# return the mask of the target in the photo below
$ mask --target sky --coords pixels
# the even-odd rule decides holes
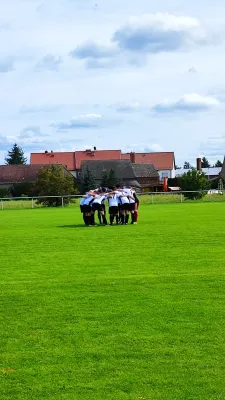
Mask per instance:
[[[125,152],[132,151],[174,151],[177,166],[182,166],[184,161],[195,162],[196,157],[207,157],[212,164],[218,159],[223,159],[225,152],[225,32],[224,24],[225,12],[225,0],[217,0],[216,4],[210,0],[156,0],[122,0],[98,1],[84,0],[8,0],[1,3],[0,25],[0,164],[3,164],[8,150],[16,143],[22,147],[29,161],[30,153],[48,150],[59,151],[72,151],[95,147],[99,149],[121,149]]]

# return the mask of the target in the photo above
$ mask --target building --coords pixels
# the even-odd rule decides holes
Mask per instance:
[[[139,153],[131,152],[133,153],[128,153],[122,154],[122,159],[130,159],[132,163],[145,163],[153,164],[155,168],[158,172],[160,177],[161,182],[165,178],[175,178],[175,157],[174,152],[151,152]]]
[[[129,160],[133,164],[152,164],[158,172],[161,182],[165,178],[175,178],[175,157],[173,152],[157,152],[133,153],[135,152],[127,153],[122,153],[121,150],[98,150],[94,149],[88,149],[83,151],[67,152],[60,152],[46,151],[42,153],[31,153],[30,162],[31,165],[40,164],[62,164],[72,173],[74,177],[79,178],[81,170],[81,165],[83,161],[89,161],[93,160],[97,161],[112,160]]]
[[[201,170],[207,177],[209,181],[218,179],[220,176],[220,172],[221,174],[222,167],[215,167],[205,168],[201,168],[201,158],[197,158],[196,161],[196,168],[197,170]],[[182,176],[183,174],[189,172],[187,171],[191,171],[191,169],[177,169],[176,172],[176,177]]]
[[[114,171],[116,176],[121,183],[128,186],[132,186],[142,190],[151,191],[156,191],[160,190],[162,186],[160,182],[159,175],[157,171],[152,164],[146,164],[142,163],[134,164],[129,160],[102,160],[100,161],[95,160],[91,161],[83,161],[81,165],[81,175],[84,175],[87,167],[91,170],[95,180],[96,186],[100,186],[103,174],[105,172],[109,173],[111,169]]]
[[[28,182],[32,182],[36,180],[37,174],[41,167],[42,168],[47,166],[38,164],[36,165],[0,165],[0,188],[9,189],[15,184],[18,184]],[[68,173],[64,166],[60,166],[65,170],[65,173]]]

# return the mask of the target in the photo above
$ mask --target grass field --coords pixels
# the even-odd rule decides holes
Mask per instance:
[[[184,195],[179,194],[175,193],[164,193],[166,194],[160,193],[152,193],[151,195],[143,194],[139,195],[140,200],[142,204],[151,204],[178,203],[185,202],[185,203],[189,202],[193,203],[198,202],[221,202],[225,201],[225,192],[222,194],[206,194],[202,199],[198,200],[191,200],[185,199]],[[37,204],[35,197],[32,202],[31,198],[25,198],[21,199],[13,200],[8,200],[0,199],[0,209],[24,209],[39,208],[44,206]],[[74,198],[72,202],[70,203],[69,207],[75,207],[79,206],[80,198]]]
[[[225,399],[224,361],[225,357],[225,256],[224,249],[225,216],[223,203],[142,205],[138,226],[82,227],[79,208],[20,210],[10,210],[0,211],[1,234],[0,245],[1,288],[0,317],[0,382],[1,400],[105,400],[183,400],[208,400]]]

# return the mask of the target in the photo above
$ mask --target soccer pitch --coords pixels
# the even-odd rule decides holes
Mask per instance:
[[[0,400],[121,400],[172,400],[191,399],[212,400],[225,398],[224,362],[225,358],[225,253],[224,248],[225,226],[224,203],[184,204],[140,205],[139,224],[133,226],[83,227],[81,215],[78,208],[21,210],[7,210],[0,212],[1,235],[0,244],[1,297],[0,308],[1,327],[0,332]]]

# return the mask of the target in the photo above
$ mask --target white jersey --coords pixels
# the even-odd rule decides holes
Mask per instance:
[[[110,207],[118,207],[118,194],[114,193],[116,194],[114,194],[110,197],[108,198],[109,206]]]
[[[104,202],[107,197],[104,195],[99,195],[95,196],[93,203],[94,203],[97,204],[95,203],[102,204]]]
[[[121,192],[120,197],[121,203],[124,204],[129,204],[129,200],[126,193],[125,192]]]
[[[92,200],[93,200],[94,196],[90,195],[87,195],[87,196],[84,201],[84,204],[82,205],[89,205]]]
[[[86,199],[87,198],[83,197],[80,202],[80,206],[83,206]]]
[[[125,193],[133,197],[134,193],[135,193],[134,190],[127,188],[125,188],[124,191]],[[134,199],[130,197],[129,198],[129,203],[135,203],[135,199]]]

